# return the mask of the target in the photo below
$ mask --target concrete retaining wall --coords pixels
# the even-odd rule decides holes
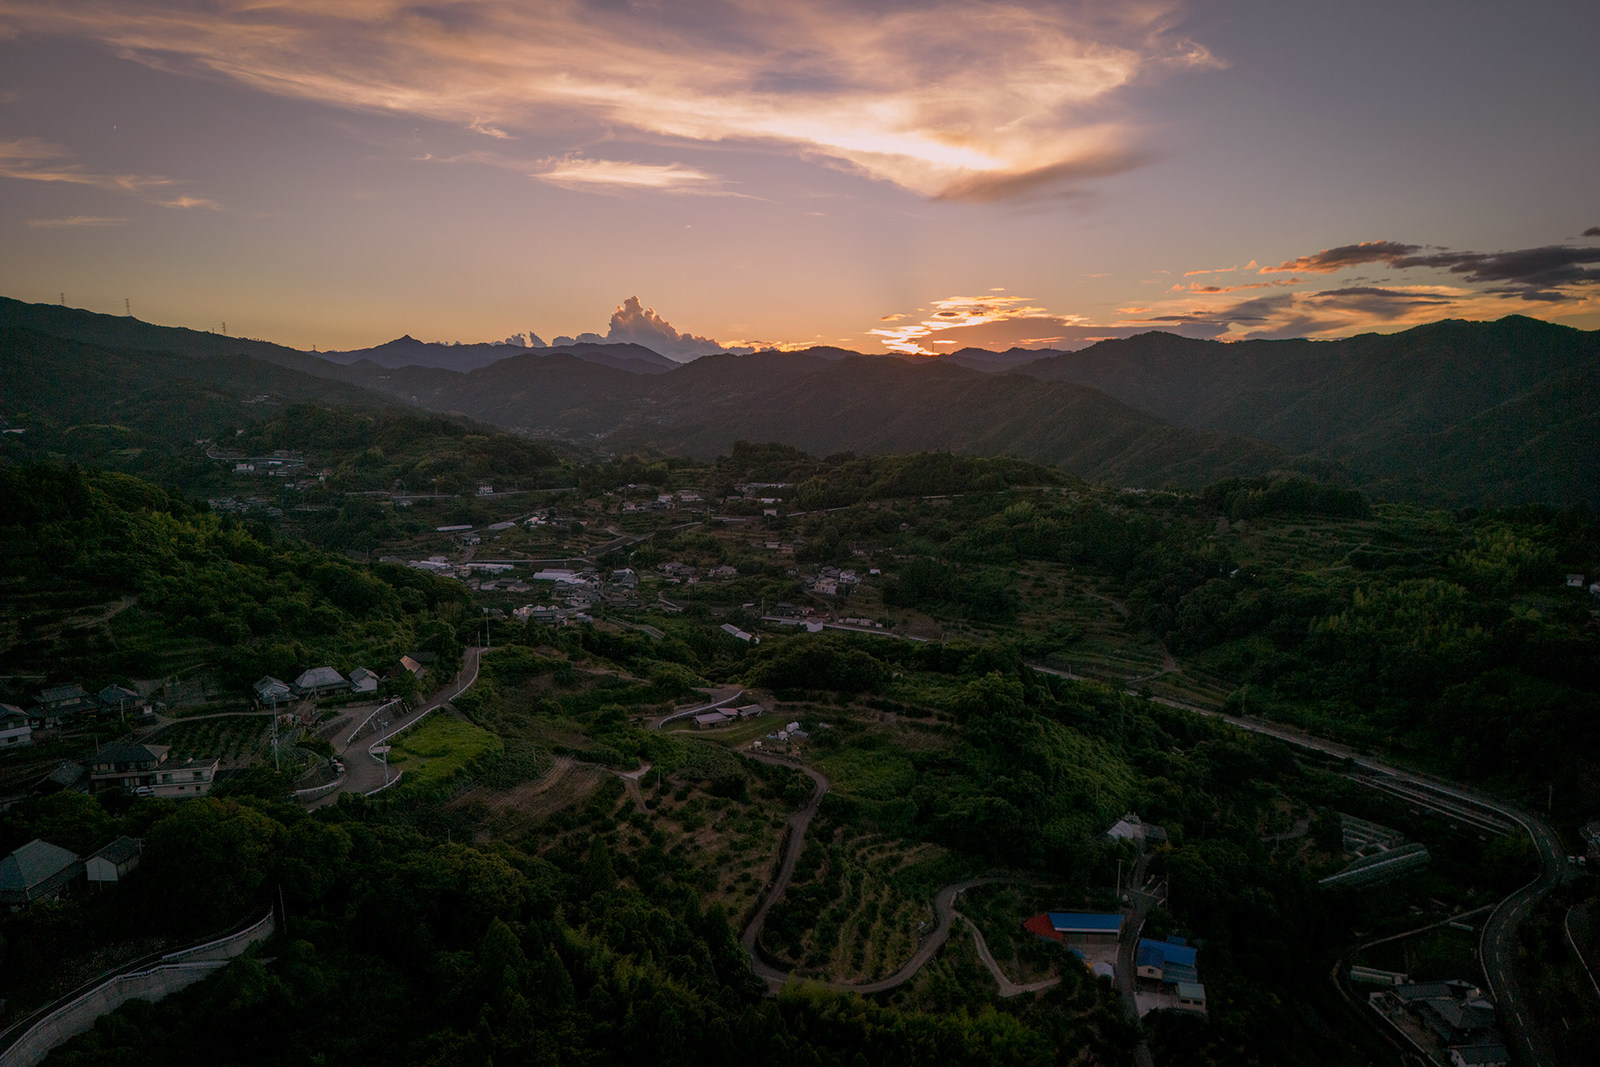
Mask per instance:
[[[156,962],[119,973],[52,1009],[0,1051],[0,1067],[35,1067],[57,1046],[91,1029],[97,1019],[135,998],[155,1001],[195,983],[225,966],[229,961],[245,952],[250,946],[270,938],[275,931],[275,916],[269,912],[264,918],[243,931],[164,955]]]

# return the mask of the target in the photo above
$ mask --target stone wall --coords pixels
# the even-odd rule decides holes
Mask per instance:
[[[269,939],[275,931],[275,920],[272,912],[245,930],[169,953],[155,962],[135,965],[58,1004],[0,1049],[0,1067],[35,1067],[56,1047],[92,1028],[96,1020],[134,998],[155,1001],[195,983],[222,968],[253,945]]]

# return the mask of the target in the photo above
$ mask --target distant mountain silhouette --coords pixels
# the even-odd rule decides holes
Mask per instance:
[[[1045,381],[1071,381],[1095,388],[1143,410],[1190,428],[1245,434],[1298,454],[1308,453],[1347,467],[1356,479],[1389,495],[1447,503],[1596,500],[1600,487],[1600,335],[1516,315],[1493,322],[1447,320],[1388,335],[1370,334],[1330,341],[1286,340],[1222,343],[1153,332],[1027,363],[1016,372]]]
[[[526,355],[541,356],[571,354],[585,361],[638,373],[663,373],[680,365],[642,345],[630,343],[603,344],[583,343],[547,348],[525,348],[501,343],[451,344],[421,341],[406,335],[384,344],[365,349],[321,353],[322,358],[345,366],[365,360],[384,368],[411,366],[439,368],[465,372],[475,370],[502,360]]]
[[[995,352],[983,349],[969,347],[935,357],[943,361],[986,372],[1000,372],[1017,369],[1027,364],[1061,354],[1058,350],[1013,348],[1003,352]]]
[[[1217,478],[1290,468],[1352,482],[1387,497],[1456,506],[1600,500],[1600,335],[1516,316],[1491,323],[1444,321],[1399,333],[1323,341],[1293,340],[1220,343],[1155,332],[1066,353],[967,349],[937,357],[865,357],[829,345],[803,351],[710,355],[680,366],[637,345],[576,345],[549,349],[425,344],[405,336],[378,348],[324,358],[276,345],[0,298],[0,325],[122,349],[229,360],[248,357],[517,431],[627,448],[648,446],[710,457],[738,440],[779,441],[817,453],[946,450],[979,454],[1009,453],[1112,484],[1196,486]],[[467,369],[415,360],[489,356],[499,358]]]

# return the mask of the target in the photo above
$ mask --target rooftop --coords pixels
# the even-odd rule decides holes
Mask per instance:
[[[23,892],[46,881],[78,861],[79,857],[70,851],[39,839],[34,839],[16,850],[0,862],[0,892]]]
[[[1123,917],[1118,913],[1048,912],[1048,918],[1054,930],[1063,933],[1119,933]]]

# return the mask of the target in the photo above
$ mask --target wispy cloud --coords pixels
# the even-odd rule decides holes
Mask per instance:
[[[1287,272],[1314,273],[1330,273],[1360,265],[1377,262],[1392,264],[1411,256],[1419,250],[1421,246],[1384,240],[1379,240],[1334,247],[1282,263],[1277,266],[1260,268],[1261,273]]]
[[[677,194],[743,196],[726,188],[722,179],[705,171],[679,164],[660,165],[607,160],[569,157],[549,162],[544,168],[529,170],[529,177],[568,188],[608,192],[636,191],[645,190]]]
[[[128,220],[122,217],[111,217],[74,215],[69,217],[31,219],[27,223],[27,227],[38,229],[91,228],[114,227],[124,225]]]
[[[173,187],[183,184],[176,179],[155,175],[97,173],[72,160],[73,152],[64,146],[37,138],[19,138],[0,142],[0,178],[87,186],[107,191],[132,195],[162,206],[178,208],[217,208],[215,201],[183,195],[171,195]]]
[[[1218,294],[1257,289],[1292,286],[1302,284],[1303,279],[1294,276],[1293,278],[1264,282],[1244,283],[1226,286],[1191,282],[1186,284],[1180,283],[1173,285],[1169,291],[1176,292],[1182,291],[1199,293]],[[1209,271],[1186,272],[1185,277],[1200,273],[1214,273]]]
[[[1052,195],[1144,161],[1136,124],[1112,109],[1124,89],[1175,72],[1219,66],[1212,54],[1178,34],[1179,0],[1116,4],[1021,0],[893,0],[867,5],[845,0],[712,0],[697,4],[598,3],[581,0],[444,0],[423,6],[403,0],[231,0],[199,6],[185,0],[11,0],[0,18],[0,32],[60,34],[95,40],[150,66],[226,79],[280,96],[446,121],[497,139],[573,129],[627,131],[694,144],[741,143],[799,154],[932,197],[978,200]]]

